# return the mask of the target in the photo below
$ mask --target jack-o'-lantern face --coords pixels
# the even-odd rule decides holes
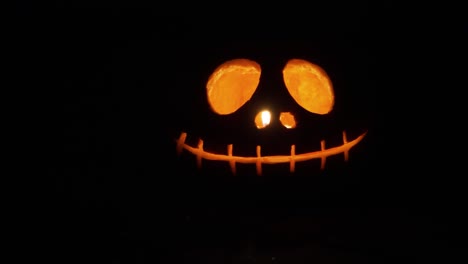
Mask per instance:
[[[176,148],[178,155],[192,156],[192,161],[200,170],[223,167],[233,175],[253,173],[259,176],[268,174],[266,170],[277,172],[281,170],[283,174],[295,174],[303,164],[311,164],[303,168],[317,167],[319,171],[327,168],[327,160],[338,160],[343,164],[347,163],[354,149],[366,137],[367,129],[362,127],[358,129],[343,127],[353,121],[347,116],[340,118],[333,114],[337,104],[337,97],[344,94],[335,94],[334,84],[324,68],[310,60],[295,57],[274,62],[273,68],[254,59],[241,57],[225,60],[212,67],[203,84],[203,90],[199,89],[203,94],[203,104],[192,104],[194,111],[187,122],[187,128],[182,128],[179,135],[175,137]],[[340,114],[346,113],[346,109],[340,109]],[[239,168],[243,168],[243,172],[239,172]]]

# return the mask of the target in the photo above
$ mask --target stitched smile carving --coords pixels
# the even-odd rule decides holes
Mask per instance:
[[[290,172],[295,173],[295,163],[298,162],[314,159],[321,159],[321,169],[325,169],[326,158],[330,156],[344,153],[344,161],[348,161],[349,155],[349,150],[363,139],[366,134],[366,132],[362,134],[353,140],[347,142],[346,132],[343,132],[343,145],[338,146],[325,149],[325,140],[321,140],[321,150],[297,154],[295,151],[295,145],[291,145],[291,151],[289,155],[262,156],[260,145],[256,146],[256,150],[257,156],[253,157],[249,157],[237,156],[233,154],[233,144],[228,144],[226,154],[218,154],[203,150],[203,141],[201,138],[196,147],[191,146],[185,143],[188,133],[182,132],[177,142],[177,152],[180,155],[184,149],[196,156],[198,169],[202,167],[202,159],[210,160],[225,161],[229,163],[231,171],[235,176],[236,172],[236,163],[256,164],[256,171],[258,176],[262,175],[262,164],[268,164],[289,163]]]

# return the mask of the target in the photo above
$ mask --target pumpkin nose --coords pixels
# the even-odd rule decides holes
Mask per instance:
[[[290,112],[281,112],[280,115],[279,119],[281,123],[284,127],[288,129],[292,129],[296,127],[296,121],[294,115]]]
[[[256,126],[258,129],[262,129],[266,127],[271,123],[271,118],[272,116],[269,110],[263,110],[259,112],[258,112],[256,116],[254,121]],[[296,121],[294,115],[290,112],[281,112],[279,118],[280,121],[283,126],[288,129],[291,129],[296,127]]]
[[[266,127],[270,124],[271,120],[271,115],[270,111],[266,110],[262,110],[256,115],[254,120],[255,124],[258,129],[262,129]]]

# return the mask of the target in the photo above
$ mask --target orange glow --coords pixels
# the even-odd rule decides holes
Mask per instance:
[[[356,146],[366,135],[367,131],[348,141],[346,131],[342,131],[342,143],[331,144],[323,139],[318,141],[317,146],[302,152],[303,146],[298,145],[300,153],[296,153],[296,143],[300,142],[296,140],[287,144],[291,148],[270,156],[268,146],[262,150],[262,146],[256,144],[251,146],[251,151],[255,150],[255,154],[247,155],[234,155],[240,152],[232,142],[225,142],[226,151],[214,151],[210,150],[211,144],[206,145],[208,149],[205,149],[204,139],[199,138],[198,142],[187,140],[188,134],[183,132],[175,139],[177,153],[187,152],[194,157],[198,168],[203,168],[205,161],[215,161],[225,163],[234,176],[236,172],[237,164],[248,164],[256,169],[257,175],[262,175],[264,166],[271,164],[289,164],[289,171],[294,174],[297,163],[317,159],[320,163],[319,168],[324,170],[329,156],[340,156],[347,162],[352,148]],[[262,69],[257,62],[247,59],[233,59],[223,63],[213,70],[206,83],[206,98],[213,112],[220,115],[228,115],[234,113],[246,104],[251,99],[259,84]],[[282,71],[283,81],[289,93],[296,103],[307,111],[315,114],[324,115],[333,110],[335,97],[332,82],[323,68],[306,60],[298,59],[292,59],[287,62]],[[273,125],[276,125],[277,111],[272,115],[267,109],[257,112],[253,121],[258,129],[263,129],[270,125],[273,117]],[[298,126],[295,115],[290,112],[280,112],[278,121],[287,129],[294,129]],[[284,139],[281,134],[274,140],[273,144],[281,143]],[[265,132],[274,132],[272,128],[265,131],[258,131],[259,135]],[[282,127],[280,133],[289,134],[294,131],[285,131]],[[247,121],[251,122],[252,115]],[[246,146],[241,146],[243,151]],[[307,135],[309,131],[303,131]]]
[[[259,112],[256,116],[254,121],[258,129],[264,128],[270,124],[271,118],[271,114],[269,111],[266,110]]]
[[[286,155],[262,156],[261,153],[261,146],[256,146],[256,151],[257,155],[248,157],[242,156],[236,156],[233,154],[234,150],[234,146],[231,144],[227,145],[227,154],[220,154],[207,151],[203,147],[203,140],[200,139],[196,147],[191,146],[186,143],[187,133],[181,133],[180,137],[176,140],[178,153],[181,154],[184,149],[196,156],[197,167],[202,168],[202,159],[220,161],[227,161],[234,175],[236,172],[236,163],[255,164],[258,176],[262,174],[262,164],[269,164],[290,163],[290,173],[295,172],[295,163],[315,159],[320,159],[321,163],[320,167],[323,171],[325,167],[327,157],[340,154],[343,154],[344,160],[348,162],[349,156],[349,151],[363,139],[367,133],[367,131],[349,142],[345,131],[343,131],[342,138],[344,144],[326,149],[325,144],[325,139],[320,142],[321,149],[319,150],[298,154],[295,151],[296,146],[292,144],[290,153]]]
[[[286,65],[283,70],[283,78],[286,86],[290,94],[299,105],[310,112],[318,114],[327,114],[332,110],[334,103],[334,94],[331,81],[325,71],[319,66],[304,60],[296,59],[291,59]]]
[[[296,121],[293,115],[289,112],[283,112],[281,113],[280,114],[280,118],[279,116],[280,121],[285,128],[291,129],[296,127]]]
[[[236,111],[246,103],[251,98],[259,83],[261,71],[260,65],[253,61],[245,59],[236,59],[225,62],[217,68],[216,68],[209,78],[206,85],[208,101],[213,111],[219,114],[224,115],[230,114]]]

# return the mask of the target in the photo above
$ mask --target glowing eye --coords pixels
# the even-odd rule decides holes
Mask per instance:
[[[212,110],[218,114],[225,115],[230,114],[236,111],[246,103],[251,98],[259,83],[261,71],[260,65],[253,61],[245,59],[234,59],[226,62],[219,66],[211,75],[206,85],[208,101]]]
[[[269,111],[265,110],[260,112],[256,115],[255,120],[256,127],[260,129],[264,128],[270,124],[271,118],[271,114]]]
[[[286,86],[290,94],[299,105],[310,112],[323,115],[328,113],[332,110],[334,103],[334,94],[332,84],[325,71],[319,66],[304,60],[292,59],[286,65],[283,70],[283,78]]]

